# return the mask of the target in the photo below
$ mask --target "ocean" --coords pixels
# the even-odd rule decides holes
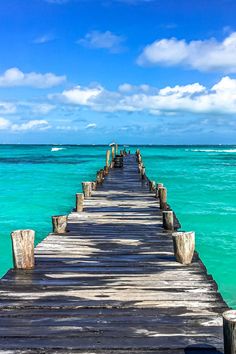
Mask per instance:
[[[236,146],[215,146],[139,146],[144,160],[148,178],[164,184],[168,189],[168,202],[175,211],[182,226],[182,230],[196,232],[197,249],[209,272],[218,283],[219,289],[229,306],[236,308],[236,162]],[[10,234],[11,230],[30,228],[36,230],[36,242],[42,240],[51,230],[51,215],[67,214],[75,206],[75,193],[81,192],[81,182],[94,179],[97,170],[105,165],[105,153],[108,146],[38,145],[0,145],[0,182],[1,186],[0,201],[0,275],[2,276],[12,265]],[[130,146],[131,152],[135,151],[137,147]]]

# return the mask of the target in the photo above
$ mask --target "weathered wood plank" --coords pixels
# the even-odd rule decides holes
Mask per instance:
[[[228,308],[217,291],[217,285],[207,272],[196,252],[191,265],[185,266],[175,261],[171,233],[163,229],[159,202],[154,191],[150,193],[148,179],[139,177],[135,155],[128,155],[124,160],[124,168],[111,168],[104,181],[83,202],[83,208],[78,208],[67,217],[67,233],[57,234],[51,232],[35,249],[35,269],[25,271],[9,270],[0,282],[0,353],[70,353],[93,354],[185,354],[194,349],[194,353],[221,353],[223,348],[221,313]]]

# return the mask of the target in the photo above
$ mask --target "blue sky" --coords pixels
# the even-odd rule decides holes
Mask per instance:
[[[73,144],[108,143],[114,140],[125,143],[166,144],[236,144],[236,28],[235,24],[236,2],[231,0],[56,0],[0,0],[0,143],[69,143]]]

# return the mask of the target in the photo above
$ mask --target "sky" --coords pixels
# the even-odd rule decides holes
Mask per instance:
[[[0,0],[0,143],[75,144],[106,144],[113,141],[132,144],[236,144],[236,0],[54,0]]]

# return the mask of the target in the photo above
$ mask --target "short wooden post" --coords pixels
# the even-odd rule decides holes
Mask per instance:
[[[236,310],[228,310],[223,313],[223,325],[224,345],[224,353],[227,354],[235,354],[236,352]]]
[[[107,150],[106,153],[106,167],[110,168],[109,167],[110,155],[110,150]]]
[[[97,184],[101,184],[102,183],[101,178],[100,171],[97,171],[96,178],[96,180]]]
[[[159,191],[160,205],[160,209],[163,209],[161,210],[165,209],[167,202],[167,189],[165,187],[161,187],[160,189],[159,187]]]
[[[84,195],[83,193],[77,193],[76,196],[76,212],[81,212],[83,211]]]
[[[35,264],[34,259],[34,244],[35,232],[32,230],[16,230],[11,233],[12,246],[13,256],[13,260],[14,268],[17,269],[33,269]]]
[[[116,144],[115,147],[115,152],[117,156],[118,154],[118,144]]]
[[[161,183],[158,183],[156,189],[156,198],[159,198],[159,189],[165,186]]]
[[[195,233],[193,232],[177,232],[172,234],[174,252],[177,262],[186,265],[190,264],[192,260],[195,248]]]
[[[110,167],[106,166],[104,168],[104,174],[107,175],[109,174],[109,168]]]
[[[114,160],[115,156],[115,147],[114,144],[111,148],[112,154],[112,162]]]
[[[92,189],[91,182],[82,182],[82,187],[85,199],[86,198],[91,197],[92,193]]]
[[[67,223],[67,215],[59,215],[57,216],[52,216],[53,233],[62,234],[66,233]]]
[[[163,217],[163,225],[164,229],[169,230],[174,230],[174,216],[173,211],[169,210],[167,211],[163,211],[162,215]]]
[[[141,175],[142,179],[145,179],[145,167],[142,167],[141,170]]]
[[[139,155],[140,154],[140,150],[138,148],[136,151],[136,155]]]
[[[156,185],[155,181],[149,181],[149,191],[151,192],[155,191],[156,187]]]
[[[97,182],[96,181],[92,181],[91,183],[92,191],[95,191],[97,187]]]

